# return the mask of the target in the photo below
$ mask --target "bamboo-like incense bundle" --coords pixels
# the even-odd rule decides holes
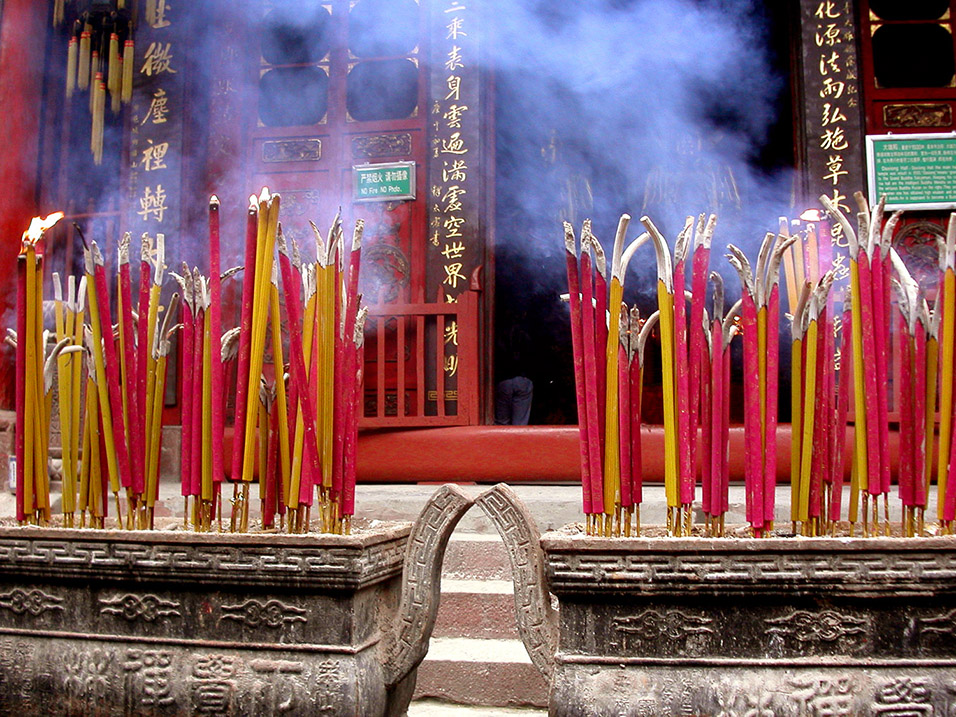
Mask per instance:
[[[255,278],[253,293],[251,351],[250,353],[246,416],[251,416],[258,400],[258,387],[262,369],[268,313],[268,301],[269,297],[268,284],[271,280],[271,269],[276,238],[280,205],[279,194],[272,195],[264,188],[259,198],[259,223],[257,235]],[[247,484],[253,479],[253,455],[255,436],[255,420],[246,420],[242,448],[244,452],[241,478]],[[247,514],[248,504],[243,504],[243,515]]]
[[[88,89],[90,84],[91,52],[91,28],[87,23],[80,35],[77,71],[77,88],[82,91]]]
[[[122,77],[121,96],[122,102],[127,104],[132,101],[134,61],[134,54],[135,50],[134,41],[130,38],[125,41],[124,46],[122,69]]]
[[[66,86],[65,91],[67,100],[71,98],[75,90],[76,86],[79,46],[79,44],[75,35],[71,35],[68,44],[66,79]]]

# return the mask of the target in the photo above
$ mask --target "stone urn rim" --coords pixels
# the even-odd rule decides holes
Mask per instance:
[[[558,530],[551,530],[541,535],[540,543],[547,552],[571,551],[629,553],[665,552],[669,554],[702,552],[727,554],[760,552],[775,554],[831,553],[842,552],[858,554],[862,552],[908,552],[928,550],[937,551],[956,550],[956,536],[894,537],[855,537],[843,536],[806,538],[785,536],[768,538],[730,537],[679,537],[665,536],[643,537],[606,537],[571,534]]]

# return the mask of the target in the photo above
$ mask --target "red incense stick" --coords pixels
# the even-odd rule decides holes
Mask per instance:
[[[913,470],[915,461],[914,444],[914,424],[913,405],[915,398],[913,390],[914,377],[912,372],[915,356],[914,337],[910,334],[907,317],[901,312],[897,319],[897,332],[900,339],[900,359],[901,365],[899,394],[899,436],[900,440],[899,459],[899,476],[898,493],[904,507],[913,507]],[[907,310],[901,304],[901,310]]]
[[[677,432],[679,445],[682,447],[678,454],[680,501],[683,506],[693,503],[695,490],[691,443],[692,439],[692,432],[690,410],[690,383],[688,359],[688,349],[685,286],[685,262],[682,255],[674,264],[674,316],[677,416]],[[682,240],[678,238],[678,248]]]
[[[773,523],[775,514],[776,480],[777,473],[776,455],[778,416],[779,348],[779,284],[774,276],[767,303],[766,331],[767,335],[766,345],[767,349],[766,374],[766,399],[763,468],[763,515],[766,525]]]
[[[313,392],[308,389],[309,385],[302,350],[302,315],[300,293],[301,282],[296,282],[284,237],[280,229],[277,236],[277,244],[286,305],[290,347],[290,366],[293,383],[297,385],[297,396],[303,412],[305,458],[303,465],[303,475],[300,481],[300,501],[307,466],[313,475],[318,475],[318,463],[316,433],[316,415]],[[309,494],[310,500],[312,492],[310,487]]]
[[[757,534],[761,531],[764,523],[763,480],[762,470],[760,409],[757,332],[757,311],[753,296],[745,290],[742,296],[741,317],[744,353],[744,391],[746,518]]]
[[[867,475],[867,489],[870,494],[876,496],[882,492],[878,419],[878,376],[875,361],[867,361],[863,367],[866,393],[866,432],[868,477]],[[870,265],[870,257],[862,248],[858,255],[858,261],[863,349],[863,356],[876,357],[876,348],[873,299]]]
[[[602,454],[601,448],[598,399],[599,393],[596,363],[602,363],[595,354],[595,314],[593,304],[593,275],[591,267],[590,246],[586,233],[583,233],[580,262],[582,295],[582,318],[583,358],[585,382],[586,413],[589,459],[589,471],[592,514],[604,513]]]
[[[251,341],[253,300],[256,269],[255,265],[256,255],[258,208],[257,198],[252,196],[247,212],[243,280],[241,299],[239,348],[237,357],[235,414],[233,428],[233,452],[230,477],[233,481],[239,481],[242,475],[243,449],[242,444],[245,433]]]
[[[607,365],[606,360],[608,328],[608,297],[607,264],[603,248],[588,228],[595,254],[594,295],[595,304],[594,313],[594,346],[596,377],[599,451],[602,458],[602,477],[603,475],[603,459],[605,452],[606,420],[606,407]]]
[[[205,313],[199,295],[198,271],[194,275],[191,271],[189,275],[192,280],[195,311],[194,326],[191,399],[193,403],[191,411],[191,451],[190,464],[191,491],[194,496],[202,498],[202,446],[204,438],[202,428],[202,418],[205,408],[202,404],[202,377]],[[240,450],[235,444],[233,448],[234,453]],[[238,439],[234,433],[234,441]]]
[[[631,497],[632,505],[640,506],[643,500],[643,461],[641,431],[642,419],[641,415],[642,407],[643,358],[640,348],[636,348],[635,355],[631,361],[629,369],[630,374],[628,383],[630,391],[629,405],[630,409],[631,465]],[[636,314],[632,312],[632,334],[639,327]]]
[[[223,404],[224,388],[223,369],[220,350],[222,333],[221,298],[220,205],[219,198],[214,195],[209,199],[209,260],[210,282],[210,344],[211,348],[210,363],[212,404],[211,409],[211,440],[214,447],[222,446],[224,432],[224,413]],[[223,451],[213,449],[211,461],[212,477],[214,483],[222,482],[224,476]]]
[[[96,291],[96,297],[103,334],[103,343],[111,411],[113,418],[114,449],[116,453],[121,485],[128,488],[132,485],[126,437],[122,419],[123,413],[118,360],[115,343],[112,334],[112,325],[107,280],[102,255],[94,241],[92,247],[95,266],[94,278]]]
[[[579,452],[582,488],[583,510],[586,515],[593,514],[589,464],[589,440],[587,424],[586,393],[584,369],[584,345],[582,324],[581,293],[577,250],[572,226],[568,222],[564,222],[566,254],[566,270],[569,292],[570,321],[576,402],[579,431]]]
[[[921,319],[917,319],[916,325],[914,358],[912,372],[915,378],[915,412],[914,422],[917,428],[914,441],[913,494],[914,504],[921,508],[926,508],[926,484],[923,478],[925,474],[925,461],[930,459],[931,439],[933,427],[926,424],[926,402],[927,388],[926,384],[927,348],[927,329]]]
[[[193,491],[192,472],[192,448],[193,380],[194,324],[192,308],[192,282],[183,278],[182,283],[183,297],[181,318],[183,323],[181,348],[181,361],[182,369],[180,394],[182,398],[181,423],[181,491],[183,496],[196,495]]]
[[[844,299],[844,309],[841,328],[841,354],[839,376],[836,441],[835,472],[830,507],[830,521],[835,522],[840,520],[842,505],[842,497],[845,480],[846,430],[850,398],[850,388],[853,382],[851,336],[852,338],[852,311]]]
[[[129,260],[129,234],[123,237],[118,261],[119,267],[119,312],[123,327],[124,344],[123,348],[127,375],[123,377],[123,392],[127,402],[126,413],[128,420],[127,431],[132,477],[132,489],[135,494],[142,495],[145,488],[144,456],[140,452],[142,445],[138,438],[144,429],[142,422],[143,416],[136,408],[136,391],[129,388],[136,383],[136,351],[133,327],[132,294]]]
[[[620,417],[619,424],[620,489],[620,506],[628,509],[633,505],[632,488],[632,443],[630,415],[632,411],[631,402],[629,359],[630,347],[629,322],[629,314],[626,305],[622,304],[620,321],[622,326],[620,336],[618,362],[618,397]]]

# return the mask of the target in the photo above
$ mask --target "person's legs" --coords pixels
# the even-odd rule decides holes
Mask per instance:
[[[527,377],[519,376],[512,379],[512,398],[511,403],[512,419],[511,423],[514,425],[529,425],[533,391],[533,382]]]

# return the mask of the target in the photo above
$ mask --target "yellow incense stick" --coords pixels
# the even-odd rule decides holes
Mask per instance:
[[[606,392],[605,429],[604,511],[607,516],[613,514],[620,497],[620,465],[618,364],[619,358],[620,325],[618,319],[623,296],[623,287],[619,277],[613,275],[610,284],[609,313],[611,319],[608,325],[608,335],[606,347]],[[604,321],[605,317],[596,317],[600,321]]]
[[[677,480],[677,445],[675,403],[674,349],[673,314],[674,298],[663,281],[659,279],[657,289],[660,318],[662,361],[662,388],[664,409],[665,457],[665,493],[668,507],[679,507],[680,503]]]
[[[278,194],[270,196],[265,188],[259,199],[259,214],[258,237],[256,252],[255,280],[253,294],[252,338],[250,357],[250,367],[247,388],[247,416],[256,416],[259,382],[262,370],[268,314],[269,296],[268,284],[271,280],[275,241],[278,225],[280,198]],[[256,420],[247,420],[244,433],[242,481],[249,483],[253,478]]]
[[[289,506],[287,498],[288,494],[291,463],[289,440],[288,416],[286,390],[284,378],[284,363],[282,349],[281,324],[279,296],[276,273],[274,269],[270,295],[270,303],[272,326],[272,345],[275,375],[276,404],[274,410],[278,410],[279,468],[280,472],[279,493]]]
[[[818,322],[814,317],[809,323],[805,336],[806,349],[805,376],[805,397],[804,401],[801,452],[800,489],[798,515],[798,520],[805,523],[809,520],[809,497],[811,478],[812,456],[815,412],[815,399],[817,364]]]
[[[956,274],[951,266],[947,266],[944,276],[943,289],[943,308],[939,342],[942,355],[941,364],[938,369],[940,374],[940,390],[939,399],[940,417],[937,465],[937,507],[938,519],[943,520],[951,437],[951,419],[953,407],[953,385],[954,331],[956,327]]]

